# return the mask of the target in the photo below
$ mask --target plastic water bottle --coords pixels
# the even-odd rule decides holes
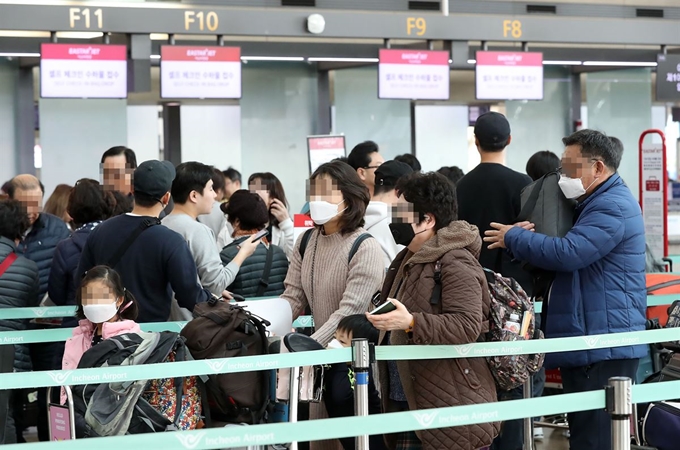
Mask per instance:
[[[515,313],[511,313],[510,317],[505,323],[503,329],[505,330],[516,334],[519,335],[521,326],[520,327],[519,319],[519,315]]]

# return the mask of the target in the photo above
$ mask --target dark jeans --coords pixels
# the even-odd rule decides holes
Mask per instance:
[[[524,420],[511,420],[503,423],[500,435],[494,441],[490,450],[522,450],[524,443]],[[546,378],[545,373],[545,369],[541,368],[533,377],[533,382],[532,397],[538,397],[542,396]],[[499,391],[498,396],[499,401],[516,400],[523,398],[523,386],[509,391]]]
[[[614,360],[604,361],[587,366],[565,369],[561,368],[562,381],[565,393],[577,393],[594,390],[599,390],[608,384],[608,378],[619,376],[628,377],[635,381],[639,360]],[[568,418],[570,433],[570,450],[602,450],[611,448],[611,418],[604,410],[593,410],[572,413],[568,414]]]

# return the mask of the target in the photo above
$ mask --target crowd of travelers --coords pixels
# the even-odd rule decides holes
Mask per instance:
[[[110,148],[102,155],[99,180],[87,178],[58,186],[46,202],[43,183],[31,174],[19,174],[3,185],[0,206],[0,307],[75,306],[77,315],[59,321],[0,319],[0,331],[64,327],[74,330],[68,341],[15,346],[14,371],[75,369],[86,352],[112,337],[141,331],[139,324],[191,319],[193,307],[203,302],[277,296],[289,302],[294,318],[311,313],[315,327],[310,337],[329,349],[349,346],[353,337],[365,337],[377,345],[447,345],[475,343],[483,339],[491,305],[486,269],[514,279],[530,297],[543,300],[544,310],[537,320],[547,339],[643,330],[645,326],[645,233],[639,205],[617,171],[624,150],[619,141],[595,130],[581,130],[565,138],[562,158],[549,151],[539,151],[528,160],[525,175],[505,166],[512,151],[511,125],[503,115],[493,112],[480,116],[473,131],[481,163],[467,174],[457,167],[441,167],[437,172],[424,172],[415,156],[405,154],[387,162],[374,141],[361,142],[345,157],[322,164],[309,176],[306,211],[315,227],[295,240],[292,216],[282,182],[272,172],[253,173],[242,186],[242,175],[230,166],[226,171],[198,162],[145,161],[138,165],[134,151],[123,146]],[[485,358],[463,358],[443,360],[384,361],[371,373],[370,414],[476,404],[523,398],[522,388],[499,390]],[[424,430],[371,438],[371,449],[521,450],[524,440],[522,420]],[[639,359],[645,355],[644,345],[548,354],[544,368],[560,368],[565,394],[600,389],[611,376],[635,377]],[[520,220],[522,189],[547,174],[558,172],[560,192],[576,203],[573,225],[564,237],[543,235],[530,222]],[[569,413],[570,449],[595,450],[611,448],[609,416],[602,410]],[[348,366],[336,364],[326,378],[325,404],[311,404],[310,419],[354,415]],[[26,390],[16,390],[6,406],[8,421],[2,435],[5,443],[24,442]],[[38,388],[38,438],[48,440],[47,391]],[[526,264],[555,273],[549,289],[537,288]],[[312,449],[355,448],[353,439],[312,442]],[[533,374],[534,397],[542,395],[545,369]],[[392,312],[373,316],[367,312],[388,300],[395,306]]]

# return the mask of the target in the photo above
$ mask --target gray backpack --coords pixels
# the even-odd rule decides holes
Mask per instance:
[[[521,193],[521,211],[516,221],[528,221],[535,224],[535,231],[548,236],[557,237],[564,237],[573,226],[574,215],[577,202],[566,198],[559,187],[558,182],[561,176],[559,172],[553,171],[525,187]]]
[[[194,429],[191,425],[201,420],[201,394],[189,396],[188,387],[200,384],[198,377],[181,377],[174,379],[117,382],[113,376],[109,383],[73,386],[75,414],[85,419],[84,430],[77,430],[77,434],[87,437],[109,436],[188,429]],[[125,366],[166,362],[192,360],[183,338],[176,333],[166,332],[159,333],[140,332],[120,335],[102,341],[83,354],[78,368]],[[164,389],[162,397],[165,401],[157,406],[147,401],[150,392],[157,393],[160,388]],[[168,403],[174,404],[174,416],[168,416],[167,411],[161,410],[160,405],[167,407]]]

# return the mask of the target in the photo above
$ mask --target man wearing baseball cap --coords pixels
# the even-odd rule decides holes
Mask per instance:
[[[461,179],[457,185],[458,213],[459,218],[477,226],[483,239],[485,231],[491,229],[491,222],[514,224],[521,209],[521,190],[532,181],[527,175],[517,172],[505,166],[506,156],[506,149],[512,141],[510,124],[504,115],[496,112],[490,112],[480,116],[477,120],[474,129],[476,146],[481,156],[481,163]],[[523,270],[519,262],[513,262],[507,253],[501,249],[490,250],[483,244],[479,260],[483,267],[513,278],[531,295],[532,282],[530,274]],[[501,435],[496,440],[492,449],[497,450],[514,450],[523,448],[523,435],[522,420],[505,422]],[[522,398],[521,388],[500,394],[498,399]]]
[[[395,188],[399,179],[412,173],[414,169],[402,162],[393,160],[382,163],[375,171],[374,195],[368,205],[365,216],[365,229],[379,242],[384,253],[386,271],[395,257],[404,247],[396,244],[389,228],[391,221],[391,207],[398,199]]]
[[[139,305],[138,323],[167,321],[170,315],[173,290],[179,306],[192,310],[195,304],[210,299],[211,293],[198,284],[197,270],[193,257],[185,240],[177,233],[160,225],[159,216],[170,201],[172,183],[175,177],[175,167],[168,161],[151,160],[141,164],[134,172],[133,192],[135,203],[133,212],[109,219],[92,231],[82,252],[78,272],[80,276],[93,267],[99,265],[107,265],[113,268],[120,274],[125,287],[135,296]]]

